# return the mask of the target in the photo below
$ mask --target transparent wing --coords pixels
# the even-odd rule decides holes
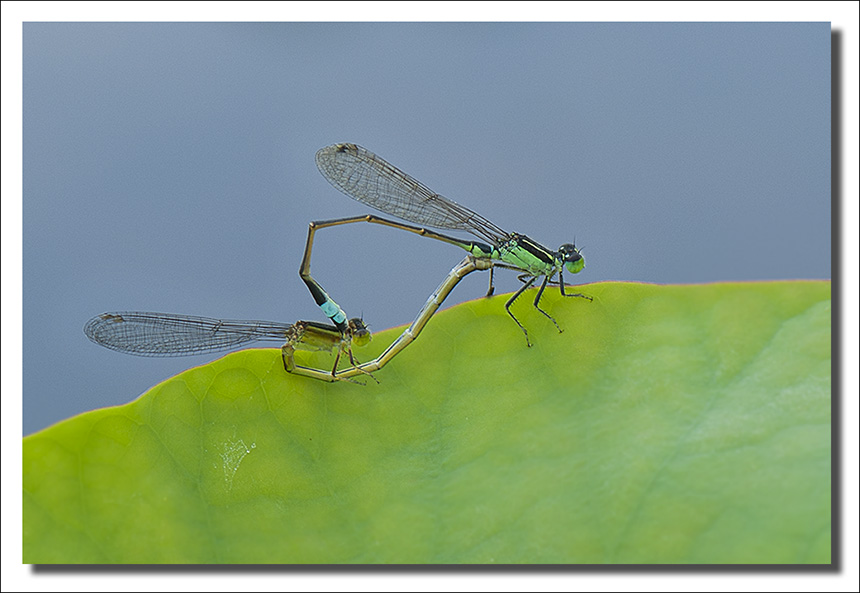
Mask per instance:
[[[85,334],[94,342],[104,347],[126,353],[147,356],[168,356],[187,355],[233,349],[245,344],[266,340],[285,340],[293,325],[261,321],[221,320],[201,317],[147,312],[119,312],[102,314],[90,320],[84,327]]]
[[[321,173],[333,186],[354,199],[374,208],[418,225],[444,229],[463,230],[492,243],[504,240],[508,234],[485,218],[465,207],[434,192],[418,181],[368,150],[354,144],[335,144],[319,150],[316,155],[316,163]]]

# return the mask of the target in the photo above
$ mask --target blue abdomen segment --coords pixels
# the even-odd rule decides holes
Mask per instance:
[[[346,314],[339,305],[330,298],[323,288],[310,277],[302,277],[308,287],[315,301],[325,315],[333,321],[340,331],[345,332],[347,328],[346,319]]]
[[[345,312],[341,309],[339,305],[329,298],[328,298],[320,307],[325,315],[331,319],[335,324],[339,326],[345,322],[346,318]]]

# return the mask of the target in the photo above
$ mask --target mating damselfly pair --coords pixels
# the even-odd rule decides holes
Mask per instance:
[[[462,278],[476,270],[490,270],[488,297],[494,293],[493,275],[495,268],[517,270],[523,286],[506,301],[505,309],[524,334],[527,345],[531,346],[527,330],[510,310],[511,304],[540,277],[544,277],[532,305],[562,332],[562,328],[539,304],[547,285],[558,285],[562,296],[592,299],[584,294],[565,292],[563,269],[576,274],[586,265],[581,252],[571,243],[562,244],[557,251],[549,250],[525,235],[506,232],[479,214],[438,194],[368,150],[354,144],[336,144],[322,149],[316,153],[316,163],[323,176],[336,188],[361,203],[419,226],[414,226],[370,215],[311,222],[300,272],[315,301],[334,325],[304,321],[288,324],[259,321],[236,321],[158,313],[106,313],[92,319],[85,327],[86,336],[102,346],[127,353],[148,356],[172,356],[229,350],[255,342],[267,340],[283,340],[282,355],[285,371],[328,381],[347,380],[379,370],[415,339],[448,295]],[[353,344],[360,346],[370,341],[370,334],[362,319],[348,319],[345,313],[310,274],[312,248],[316,231],[324,228],[359,222],[366,222],[401,229],[460,247],[469,253],[447,276],[426,302],[413,322],[380,356],[369,362],[359,364],[352,351]],[[331,372],[297,365],[293,355],[296,349],[333,351],[337,354]],[[481,241],[464,240],[432,231],[427,227],[468,232]],[[348,355],[351,366],[342,370],[337,367],[343,352]]]

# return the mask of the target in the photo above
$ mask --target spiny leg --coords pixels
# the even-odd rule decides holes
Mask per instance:
[[[505,308],[508,313],[524,333],[527,342],[527,346],[531,347],[532,345],[529,340],[527,330],[518,320],[510,310],[510,305],[527,289],[533,284],[537,277],[532,277],[528,282],[524,282],[523,286],[509,299],[505,305]]]
[[[295,350],[289,341],[283,345],[281,349],[282,351],[282,358],[284,366],[285,371],[289,372],[293,372],[296,366],[295,364],[294,355]]]
[[[354,357],[351,345],[347,345],[347,350],[350,362],[353,368],[357,369],[359,371],[372,379],[378,384],[380,383],[378,379],[370,372],[360,366],[361,363]],[[343,377],[338,377],[335,372],[337,367],[335,364],[335,368],[333,372],[334,376],[338,379],[350,380],[349,378]]]
[[[346,381],[355,384],[364,386],[365,384],[361,382],[348,377],[341,377],[337,375],[337,370],[342,351],[342,348],[339,348],[337,352],[330,376],[332,382],[337,381]]]
[[[332,382],[339,379],[328,374],[324,371],[302,367],[296,364],[294,356],[296,350],[295,345],[300,341],[302,332],[291,334],[281,349],[282,353],[282,359],[285,371],[299,375],[312,377],[320,380]]]
[[[303,322],[298,322],[289,328],[285,336],[285,341],[281,349],[284,368],[287,372],[293,372],[296,367],[294,356],[296,345],[301,341],[306,329],[306,324]]]
[[[493,295],[495,289],[493,281],[494,277],[494,268],[490,267],[489,281],[489,285],[488,290],[485,296],[485,297],[489,297]]]
[[[500,268],[521,271],[521,268],[498,262],[493,262],[489,265],[490,272],[488,293],[487,291],[485,297],[489,297],[493,295],[495,290],[494,283],[494,274],[495,268]],[[523,283],[527,282],[529,278],[533,277],[527,273],[523,273],[518,275],[518,279]],[[477,260],[481,258],[476,258]]]
[[[584,298],[589,300],[593,300],[593,297],[580,293],[568,293],[563,290],[566,288],[570,289],[570,285],[562,284],[558,281],[553,280],[548,283],[549,286],[557,287],[556,286],[560,287],[561,295],[567,297],[579,297]]]
[[[335,380],[337,379],[336,374],[340,358],[342,351],[342,346],[336,350],[337,351],[331,373],[331,375]]]
[[[558,324],[555,319],[551,316],[545,311],[539,307],[539,302],[546,287],[549,279],[549,275],[546,275],[539,289],[533,304],[536,309],[553,322],[553,323],[559,331],[560,333],[564,331],[562,329]]]
[[[344,348],[347,350],[352,367],[358,370],[372,379],[379,385],[379,381],[368,371],[359,367],[357,362],[353,355],[351,343],[342,344],[338,350],[332,370],[331,374],[333,382],[341,380],[364,386],[366,383],[344,376],[340,376],[338,373],[338,364]]]
[[[579,296],[592,301],[592,297],[580,294],[565,294],[563,291],[563,281],[560,273],[560,282],[555,281],[551,279],[551,276],[546,276],[539,290],[534,302],[534,307],[552,321],[561,334],[563,332],[563,328],[561,328],[554,318],[545,311],[539,307],[539,302],[547,285],[558,285],[561,283],[563,296]],[[525,283],[529,282],[529,285],[536,278],[526,273],[522,274],[518,275],[517,279],[521,282]]]
[[[567,297],[578,297],[593,301],[593,297],[579,293],[565,293],[565,284],[563,278],[563,272],[559,269],[559,279],[558,284],[560,288],[561,295]]]
[[[281,349],[282,353],[282,359],[285,371],[330,382],[341,380],[345,380],[354,383],[363,384],[359,382],[345,377],[338,377],[335,373],[337,368],[338,360],[336,359],[332,373],[328,373],[324,371],[300,366],[296,364],[294,355],[296,350],[296,345],[301,342],[305,332],[305,330],[300,321],[287,336],[286,340]]]

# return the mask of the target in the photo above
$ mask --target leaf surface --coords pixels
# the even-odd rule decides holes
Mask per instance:
[[[415,343],[377,374],[380,385],[328,384],[284,373],[278,349],[243,350],[166,380],[129,404],[82,414],[24,438],[24,563],[830,563],[830,393],[830,282],[793,281],[671,286],[607,282],[582,287],[594,302],[546,293],[541,304],[565,330],[562,334],[523,297],[512,307],[535,343],[531,349],[503,309],[506,295],[466,303],[436,314]],[[371,359],[397,336],[399,329],[377,334],[371,345],[356,352],[361,360]],[[333,359],[314,353],[301,361],[325,369]]]

